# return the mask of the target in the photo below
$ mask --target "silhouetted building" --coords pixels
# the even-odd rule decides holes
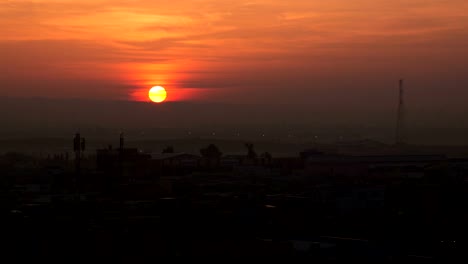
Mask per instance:
[[[201,157],[196,155],[185,153],[151,153],[150,168],[151,172],[156,174],[160,176],[181,175],[189,174],[197,170],[200,165],[200,161]]]
[[[321,155],[307,158],[305,166],[305,172],[311,176],[320,176],[343,177],[355,180],[363,179],[363,177],[400,178],[418,178],[423,177],[426,166],[447,161],[446,155],[402,155],[380,156],[356,156],[334,155]]]
[[[145,176],[149,173],[148,162],[151,158],[151,155],[141,152],[135,148],[130,148],[114,149],[110,146],[106,149],[98,149],[96,153],[96,158],[97,170],[105,173],[120,176],[133,178],[138,177]]]

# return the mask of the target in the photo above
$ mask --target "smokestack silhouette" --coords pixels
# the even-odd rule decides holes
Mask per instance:
[[[120,136],[119,149],[122,150],[124,149],[124,134],[122,133],[120,133]]]
[[[75,164],[76,170],[75,183],[75,199],[79,200],[80,198],[80,183],[81,163],[82,153],[83,153],[86,147],[86,139],[81,137],[80,133],[76,133],[73,142],[73,146],[75,154]]]
[[[81,137],[79,133],[76,133],[73,141],[73,148],[75,152],[79,152],[81,149]]]

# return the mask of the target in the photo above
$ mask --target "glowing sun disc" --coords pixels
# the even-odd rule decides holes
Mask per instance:
[[[156,103],[160,103],[166,100],[167,94],[166,89],[161,86],[153,86],[149,91],[148,95],[151,101],[155,102]]]

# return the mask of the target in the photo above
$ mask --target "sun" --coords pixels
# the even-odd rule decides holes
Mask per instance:
[[[165,101],[166,97],[167,97],[167,93],[164,87],[160,86],[153,86],[149,91],[148,95],[151,101],[155,102],[156,103],[161,103],[161,102]]]

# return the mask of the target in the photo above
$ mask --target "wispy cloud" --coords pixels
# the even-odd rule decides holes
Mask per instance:
[[[458,69],[465,65],[462,59],[468,57],[465,47],[468,43],[468,2],[464,0],[400,0],[396,1],[378,0],[331,0],[327,1],[301,0],[290,2],[271,0],[233,1],[205,0],[152,1],[148,0],[127,1],[123,0],[7,0],[0,3],[0,24],[2,31],[0,38],[0,69],[3,73],[0,79],[7,82],[23,77],[53,80],[59,74],[61,80],[97,80],[112,83],[123,83],[129,90],[154,83],[173,85],[176,89],[193,88],[217,89],[252,89],[253,85],[275,87],[275,83],[295,82],[297,75],[304,79],[303,84],[288,88],[305,91],[322,76],[357,74],[357,64],[361,71],[375,72],[379,71],[419,73],[426,71],[437,71],[449,64]],[[31,87],[25,94],[42,94],[41,88]],[[440,65],[430,65],[427,61],[437,61]],[[91,91],[101,87],[85,88]],[[314,75],[305,73],[315,71]]]

